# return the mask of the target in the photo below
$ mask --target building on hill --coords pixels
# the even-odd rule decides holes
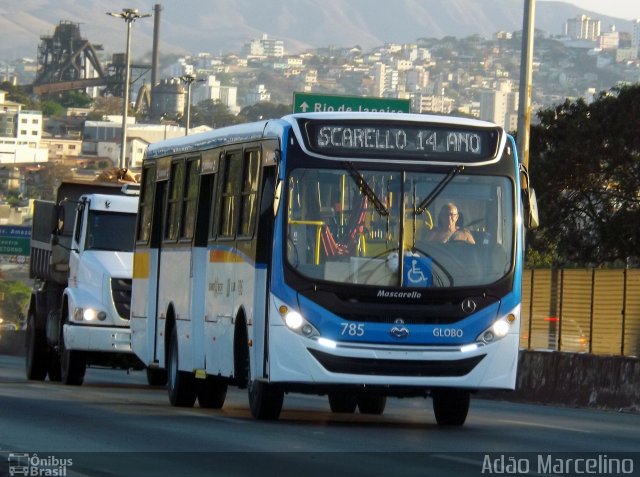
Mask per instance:
[[[42,112],[21,109],[23,105],[6,99],[7,92],[0,90],[0,164],[18,164],[47,162],[48,149],[41,145],[43,122]]]
[[[589,17],[585,15],[581,15],[567,20],[565,26],[565,34],[569,37],[573,39],[596,41],[601,33],[601,24],[600,20],[593,20]]]
[[[263,34],[262,38],[258,39],[254,39],[244,45],[244,52],[247,57],[276,57],[280,58],[284,56],[284,42],[280,40],[269,38],[267,34]]]
[[[492,122],[503,127],[508,131],[512,131],[517,129],[518,115],[518,93],[511,90],[511,81],[501,81],[498,86],[497,90],[482,91],[480,98],[480,119]]]

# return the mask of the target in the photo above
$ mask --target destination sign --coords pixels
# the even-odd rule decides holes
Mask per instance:
[[[329,156],[384,157],[413,156],[415,157],[464,159],[472,162],[488,159],[495,156],[498,148],[500,131],[498,128],[473,128],[454,125],[404,124],[340,122],[325,122],[307,121],[304,126],[308,148],[315,152]]]

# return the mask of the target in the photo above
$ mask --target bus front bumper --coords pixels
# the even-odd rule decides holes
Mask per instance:
[[[338,343],[334,346],[324,346],[316,340],[304,338],[283,326],[271,326],[269,340],[270,352],[269,381],[273,382],[327,385],[363,385],[437,387],[457,387],[473,389],[514,389],[517,369],[519,335],[512,333],[491,344],[479,346],[407,346],[387,344],[359,344],[346,342]]]

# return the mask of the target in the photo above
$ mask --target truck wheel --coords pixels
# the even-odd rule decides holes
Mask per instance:
[[[355,412],[357,405],[357,401],[355,395],[345,393],[341,392],[336,392],[334,393],[330,393],[328,397],[330,408],[333,413],[340,413],[351,414]]]
[[[177,330],[174,326],[171,336],[169,347],[169,356],[167,369],[168,375],[168,389],[169,399],[172,406],[181,407],[193,407],[196,397],[195,377],[192,373],[181,371],[179,369],[178,340],[177,334]]]
[[[155,368],[146,368],[147,383],[151,386],[163,386],[167,384],[167,372],[165,369]]]
[[[37,381],[43,381],[47,375],[49,363],[49,347],[45,335],[44,330],[37,330],[35,316],[31,310],[28,313],[25,344],[26,350],[26,355],[25,366],[27,379]]]
[[[205,380],[199,380],[198,387],[198,401],[201,408],[220,409],[223,405],[226,398],[227,390],[227,382],[220,378],[212,376],[208,376]]]
[[[60,345],[61,349],[60,358],[61,380],[65,385],[82,385],[86,369],[86,358],[82,352],[75,350],[68,350],[64,345],[64,338],[61,337]]]
[[[53,382],[60,382],[62,379],[62,375],[60,358],[59,354],[54,351],[50,349],[50,356],[49,360],[48,367],[49,380]]]
[[[386,406],[386,396],[357,396],[357,402],[360,413],[365,414],[382,415]]]
[[[470,404],[470,391],[464,389],[448,388],[443,388],[439,389],[435,389],[432,394],[434,412],[437,424],[443,426],[462,426],[466,419]]]

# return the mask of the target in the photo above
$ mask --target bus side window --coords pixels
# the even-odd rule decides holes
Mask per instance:
[[[168,199],[167,220],[164,236],[165,240],[173,241],[177,240],[179,231],[181,214],[182,198],[185,179],[185,161],[174,162],[171,167],[170,186],[170,194]]]
[[[224,162],[224,170],[221,199],[221,208],[219,218],[219,234],[221,238],[234,238],[237,226],[238,198],[242,183],[242,155],[240,151],[236,151],[226,154]]]
[[[139,210],[136,239],[137,241],[146,243],[149,241],[152,222],[153,200],[153,195],[155,171],[152,167],[145,167],[142,172],[142,179],[141,194],[139,200]]]
[[[249,237],[253,236],[255,226],[257,205],[258,180],[260,159],[260,150],[246,150],[244,156],[245,156],[244,165],[245,165],[244,176],[242,183],[241,200],[241,205],[239,232],[239,236]]]
[[[198,216],[196,226],[196,244],[204,244],[208,240],[216,239],[217,233],[217,218],[220,212],[219,207],[220,202],[221,176],[219,173],[219,168],[224,154],[216,149],[203,152],[202,156],[203,166],[203,174],[201,178],[200,193],[200,203],[198,206]]]
[[[194,234],[195,226],[197,201],[198,193],[200,166],[200,159],[187,161],[187,168],[186,187],[184,191],[184,203],[182,209],[182,230],[180,236],[183,239],[192,239]]]

